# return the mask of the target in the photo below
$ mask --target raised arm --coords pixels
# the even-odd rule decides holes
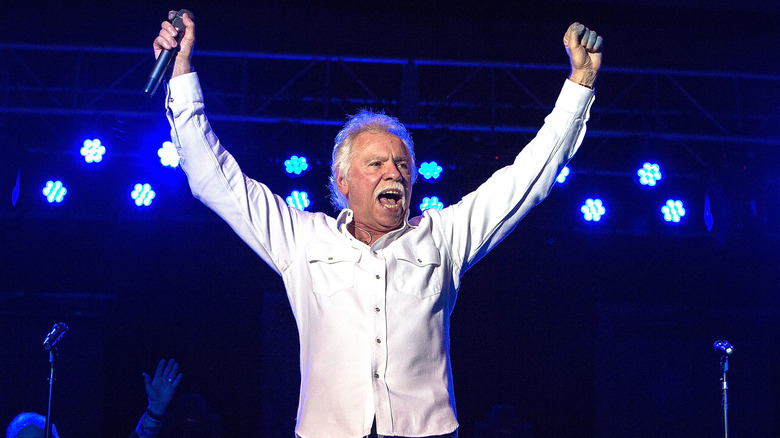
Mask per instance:
[[[300,234],[297,229],[297,223],[310,219],[313,214],[288,207],[282,198],[273,194],[267,186],[245,175],[236,160],[223,146],[214,132],[206,116],[204,98],[197,73],[193,72],[190,61],[195,40],[195,24],[189,15],[182,12],[182,22],[186,29],[178,45],[176,39],[177,31],[170,22],[164,20],[153,44],[155,54],[159,57],[163,50],[179,48],[175,58],[172,76],[168,84],[165,102],[166,112],[171,128],[171,138],[179,153],[181,169],[186,173],[192,194],[226,221],[245,242],[277,272],[281,273],[295,254]],[[171,10],[169,17],[175,16],[176,12]],[[323,214],[317,216],[322,220],[326,220]]]
[[[512,164],[497,171],[475,191],[465,196],[459,203],[442,210],[441,215],[445,235],[450,234],[449,240],[454,243],[452,250],[464,270],[477,261],[508,235],[531,208],[543,200],[549,193],[561,168],[574,156],[582,141],[594,96],[593,86],[601,64],[603,43],[601,37],[581,24],[575,22],[567,30],[564,37],[564,44],[571,63],[572,71],[569,79],[565,82],[554,108],[533,140],[522,149]],[[430,212],[431,217],[437,213]]]
[[[148,400],[148,408],[139,421],[133,434],[129,438],[156,438],[162,425],[165,412],[173,397],[176,389],[182,379],[182,375],[178,371],[178,365],[172,358],[166,364],[165,360],[160,360],[157,366],[154,376],[152,377],[145,373],[142,373],[143,378]]]

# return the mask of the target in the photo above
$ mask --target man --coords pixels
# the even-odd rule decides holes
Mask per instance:
[[[570,25],[563,40],[573,68],[554,109],[533,141],[520,152],[513,164],[500,170],[460,202],[441,210],[426,210],[421,216],[409,219],[410,197],[416,173],[411,137],[396,119],[366,110],[349,120],[335,140],[331,181],[334,203],[344,208],[337,218],[293,209],[261,183],[245,176],[232,156],[221,145],[204,115],[202,91],[190,63],[195,37],[195,25],[185,13],[186,32],[178,47],[166,101],[167,113],[182,165],[194,195],[221,216],[236,232],[283,280],[299,332],[301,383],[296,432],[301,438],[360,438],[376,431],[378,436],[413,437],[457,436],[457,427],[449,352],[449,326],[461,275],[506,236],[535,204],[547,196],[559,171],[574,154],[582,140],[593,95],[592,88],[601,64],[602,38],[579,23]],[[177,49],[174,28],[166,21],[153,45],[157,56],[162,49]]]

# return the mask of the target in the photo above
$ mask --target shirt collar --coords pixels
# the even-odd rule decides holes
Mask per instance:
[[[348,208],[344,208],[339,214],[336,219],[337,225],[342,234],[351,239],[354,237],[352,235],[348,230],[346,226],[354,220],[354,214],[352,210]],[[409,222],[410,210],[408,210],[404,221],[403,226],[386,234],[373,243],[381,242],[385,242],[384,245],[394,240],[405,232],[408,228],[415,228]]]

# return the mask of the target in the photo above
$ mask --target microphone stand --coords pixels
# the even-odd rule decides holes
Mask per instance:
[[[50,374],[48,381],[49,381],[49,386],[48,403],[47,414],[45,420],[45,438],[51,438],[52,434],[52,421],[51,421],[53,389],[54,383],[54,360],[57,354],[56,346],[52,346],[49,350]]]
[[[727,390],[727,385],[726,374],[728,370],[728,355],[722,355],[720,361],[720,365],[722,373],[722,401],[724,424],[725,438],[728,438],[728,413]]]
[[[44,340],[43,345],[44,348],[49,351],[50,375],[48,380],[49,382],[49,392],[47,414],[45,420],[45,438],[51,438],[53,425],[51,417],[53,394],[53,388],[55,380],[54,367],[54,360],[58,353],[56,345],[62,337],[68,330],[67,324],[62,323],[58,323],[53,326],[51,331]]]

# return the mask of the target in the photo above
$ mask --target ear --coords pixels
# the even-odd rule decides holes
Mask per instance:
[[[348,182],[346,178],[342,176],[341,172],[338,172],[336,178],[337,186],[339,191],[342,195],[347,196],[349,192],[348,186]]]

